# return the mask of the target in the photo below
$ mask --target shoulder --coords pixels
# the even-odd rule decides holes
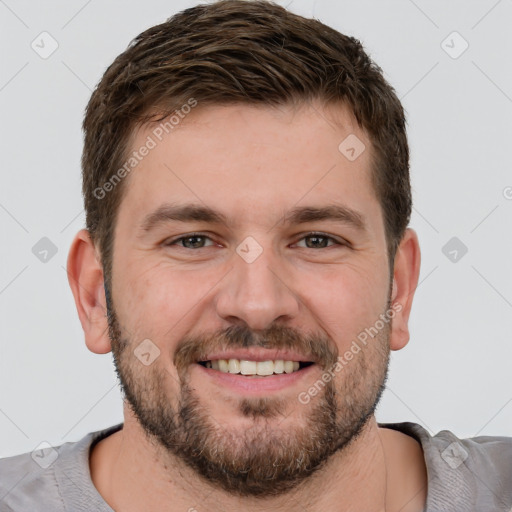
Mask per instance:
[[[94,487],[90,478],[89,463],[89,452],[92,444],[122,428],[122,423],[103,430],[89,433],[78,441],[65,443],[58,446],[43,446],[31,452],[0,459],[0,511],[5,512],[30,510],[34,512],[41,511],[63,512],[71,509],[78,510],[77,505],[83,504],[86,508],[96,504],[98,511],[109,510]]]
[[[506,479],[510,485],[512,478],[512,437],[502,436],[484,436],[461,438],[449,430],[443,430],[432,436],[428,435],[425,444],[428,449],[429,445],[433,455],[438,455],[449,469],[455,469],[463,464],[467,467],[477,470],[485,469],[491,471],[494,479]]]
[[[7,511],[35,510],[44,504],[52,510],[58,512],[64,510],[63,501],[59,493],[55,472],[54,459],[58,458],[59,450],[63,447],[51,447],[10,457],[0,459],[0,510]]]
[[[502,436],[484,436],[461,438],[449,430],[443,430],[432,436],[422,425],[411,422],[402,423],[385,423],[379,425],[398,430],[411,436],[421,443],[428,475],[427,512],[454,510],[466,512],[510,512],[512,505],[512,437]]]

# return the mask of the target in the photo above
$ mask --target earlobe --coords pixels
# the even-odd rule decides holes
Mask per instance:
[[[107,312],[105,298],[103,270],[101,264],[98,260],[95,248],[88,231],[83,229],[76,234],[69,251],[67,265],[68,281],[73,294],[79,317],[84,333],[87,347],[93,352],[100,354],[109,352],[111,348],[108,330]]]
[[[408,325],[414,294],[418,283],[421,259],[420,249],[418,239],[414,230],[408,227],[400,244],[395,257],[393,286],[392,295],[392,303],[396,313],[393,319],[390,342],[390,346],[391,350],[399,350],[407,344],[410,338]]]

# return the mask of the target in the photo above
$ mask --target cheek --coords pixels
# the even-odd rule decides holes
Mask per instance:
[[[367,327],[373,324],[386,307],[387,291],[387,279],[381,276],[364,272],[361,268],[349,265],[344,265],[332,270],[323,272],[316,275],[314,280],[309,277],[297,275],[296,279],[297,287],[301,300],[307,309],[311,311],[316,322],[341,346],[345,346],[362,331]]]
[[[160,262],[153,265],[148,265],[141,270],[142,264],[132,266],[132,271],[127,267],[124,274],[125,278],[119,287],[122,306],[115,305],[123,312],[129,328],[134,335],[155,339],[159,345],[166,346],[166,350],[172,349],[169,344],[177,343],[188,330],[197,310],[201,309],[201,303],[219,280],[219,276],[211,271],[188,270],[174,267],[165,262]]]
[[[179,290],[183,287],[181,283],[160,265],[149,266],[140,261],[136,264],[129,265],[119,271],[121,278],[117,279],[116,286],[118,293],[116,299],[116,310],[119,317],[124,319],[127,327],[134,337],[157,339],[175,323],[174,317],[178,316],[185,307],[183,295]]]

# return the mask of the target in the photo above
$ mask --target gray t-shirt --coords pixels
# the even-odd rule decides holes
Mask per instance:
[[[452,432],[444,430],[432,437],[420,424],[409,422],[396,423],[379,423],[380,427],[392,428],[415,438],[421,443],[424,452],[428,476],[428,492],[425,512],[512,512],[512,437],[483,436],[459,440]],[[54,448],[50,447],[0,460],[0,512],[76,512],[80,511],[113,512],[92,484],[89,466],[89,452],[94,443],[123,428],[121,423],[106,429],[90,433],[77,442],[69,442]]]

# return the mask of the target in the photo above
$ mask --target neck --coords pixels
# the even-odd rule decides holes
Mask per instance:
[[[166,509],[171,502],[175,510],[224,512],[239,511],[241,506],[248,512],[268,510],[296,510],[298,504],[312,512],[331,510],[342,512],[368,511],[379,512],[398,510],[405,512],[422,511],[426,492],[418,492],[426,482],[423,455],[417,442],[408,436],[386,429],[379,428],[374,417],[370,418],[362,433],[351,444],[328,460],[326,465],[290,492],[280,496],[265,499],[234,496],[211,486],[201,478],[190,468],[163,451],[157,443],[149,440],[134,416],[125,407],[125,421],[123,429],[101,441],[92,450],[90,459],[91,475],[94,484],[107,503],[117,512],[128,512],[142,510],[154,511]],[[411,456],[418,463],[420,456],[423,471],[416,471],[418,477],[410,477],[416,473],[403,466],[405,455],[411,465]],[[401,488],[405,480],[406,489]],[[404,457],[400,457],[401,449]]]

